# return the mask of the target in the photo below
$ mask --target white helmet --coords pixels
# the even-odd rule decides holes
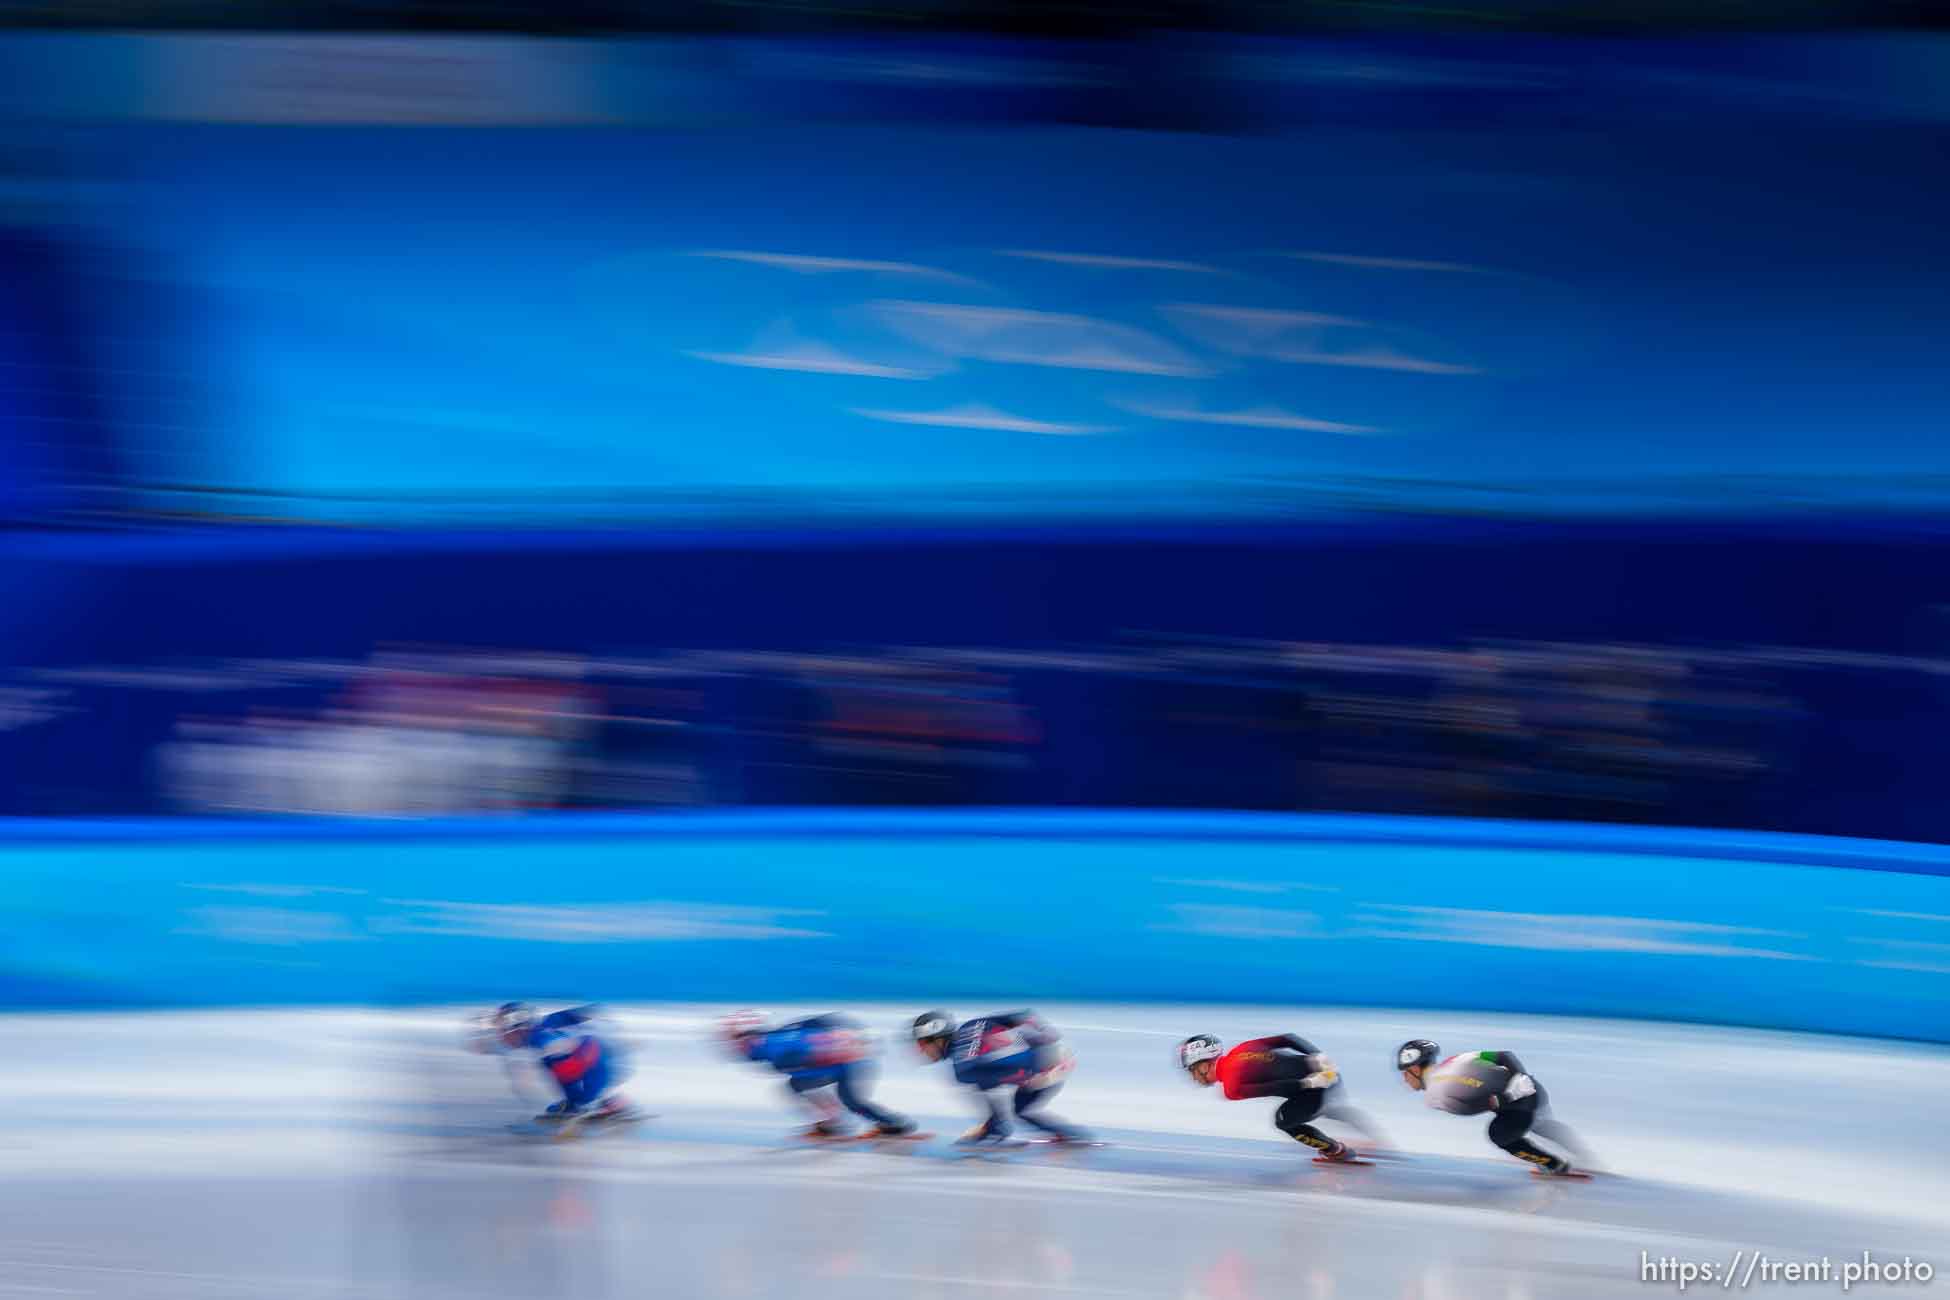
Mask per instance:
[[[946,1010],[929,1010],[916,1016],[911,1025],[911,1037],[918,1042],[949,1037],[955,1033],[956,1025],[954,1017]]]
[[[749,1009],[741,1009],[726,1014],[717,1021],[716,1032],[721,1039],[732,1042],[763,1032],[765,1027],[765,1017],[761,1012]]]
[[[1224,1054],[1224,1043],[1217,1037],[1210,1034],[1198,1034],[1183,1040],[1178,1049],[1179,1060],[1182,1068],[1189,1069],[1199,1062],[1215,1060]]]
[[[492,1014],[492,1024],[498,1032],[506,1033],[521,1032],[531,1029],[538,1023],[539,1017],[534,1008],[527,1003],[516,1001],[510,1001],[499,1005]]]

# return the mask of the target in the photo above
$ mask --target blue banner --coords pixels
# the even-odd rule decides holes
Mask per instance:
[[[1677,1019],[1950,1041],[1950,884],[1945,850],[1787,837],[1473,826],[1399,820],[1002,814],[862,814],[247,828],[217,824],[8,826],[0,844],[10,929],[0,960],[0,999],[24,1007],[487,1000],[542,993],[601,998],[913,1000],[917,1006],[959,996],[1406,1006]]]

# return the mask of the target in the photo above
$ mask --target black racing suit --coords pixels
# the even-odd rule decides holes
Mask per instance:
[[[1573,1132],[1551,1116],[1546,1090],[1531,1077],[1513,1052],[1497,1051],[1459,1054],[1432,1067],[1425,1082],[1433,1106],[1461,1114],[1495,1113],[1487,1132],[1492,1144],[1548,1172],[1563,1172],[1571,1168],[1569,1160],[1542,1149],[1529,1140],[1532,1134],[1570,1150],[1583,1161],[1587,1155]]]
[[[1240,1042],[1214,1063],[1214,1077],[1230,1100],[1275,1097],[1283,1099],[1273,1118],[1275,1126],[1296,1140],[1325,1155],[1339,1156],[1345,1152],[1345,1144],[1322,1133],[1308,1121],[1323,1116],[1352,1124],[1370,1138],[1379,1136],[1363,1114],[1344,1105],[1337,1067],[1311,1043],[1296,1035],[1285,1034]]]

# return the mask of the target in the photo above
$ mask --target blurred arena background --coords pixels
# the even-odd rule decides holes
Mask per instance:
[[[280,34],[179,30],[246,20],[192,5],[63,9],[64,21],[161,27],[143,34],[14,29],[0,38],[5,305],[4,572],[16,617],[5,643],[0,805],[14,814],[339,813],[825,803],[1229,806],[1642,821],[1937,839],[1944,470],[1944,38],[1872,25],[1926,15],[1889,6],[1716,7],[1713,31],[1659,29],[1671,7],[1220,6],[1190,10],[881,5],[828,15],[797,6],[279,7]],[[633,30],[552,38],[414,32],[445,25]]]
[[[6,264],[0,564],[13,615],[0,648],[0,806],[24,841],[138,816],[164,839],[255,820],[505,818],[805,807],[1198,810],[1602,823],[1944,841],[1945,487],[1945,39],[1923,11],[1884,5],[1670,7],[1666,6],[862,6],[302,6],[256,11],[169,5],[7,13],[0,39],[0,256]]]
[[[1923,0],[1015,4],[975,1],[0,3],[0,898],[0,1003],[88,1069],[2,1071],[13,1251],[102,1294],[609,1294],[659,1249],[691,1292],[784,1295],[750,1273],[755,1242],[863,1234],[879,1214],[948,1215],[959,1174],[915,1173],[911,1203],[842,1216],[840,1178],[753,1173],[752,1093],[726,1092],[696,1041],[716,1002],[808,1003],[1061,999],[1103,1068],[1141,1075],[1199,1004],[1326,1023],[1366,1054],[1429,1017],[1544,1041],[1629,1176],[1578,1210],[1508,1194],[1435,1140],[1454,1197],[1392,1173],[1351,1202],[1301,1197],[1338,1243],[1303,1265],[1188,1192],[1211,1172],[1158,1131],[1223,1139],[1240,1162],[1264,1128],[1200,1130],[1158,1081],[1077,1083],[1128,1155],[1070,1180],[1082,1210],[1045,1213],[1038,1175],[997,1175],[990,1215],[952,1218],[968,1253],[1033,1246],[1003,1288],[1208,1298],[1389,1293],[1445,1300],[1476,1239],[1446,1207],[1500,1210],[1487,1295],[1623,1294],[1604,1240],[1926,1244],[1943,1185],[1911,1147],[1950,1032],[1950,808],[1938,789],[1950,750],[1949,34]],[[460,1005],[553,995],[620,1000],[646,1060],[667,1060],[665,1131],[601,1156],[455,1157],[502,1094],[438,1029]],[[116,1199],[125,1255],[67,1211],[131,1164],[184,1161],[181,1207],[251,1171],[233,1214],[264,1238],[187,1257],[172,1216]],[[821,1243],[811,1295],[959,1294],[969,1274]],[[1218,1263],[1117,1262],[1118,1196],[1180,1197]],[[763,1207],[645,1244],[616,1223],[704,1213],[669,1190],[690,1177]],[[1605,1063],[1669,1056],[1676,1114],[1627,1125],[1643,1093]],[[1746,1108],[1747,1059],[1794,1096]],[[1826,1219],[1780,1219],[1774,1200],[1824,1198]],[[204,1098],[208,1059],[252,1064]],[[94,1120],[104,1131],[65,1149],[43,1134]],[[1225,1184],[1263,1211],[1271,1174]]]

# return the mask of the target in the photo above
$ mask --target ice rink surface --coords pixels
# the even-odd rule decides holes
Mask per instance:
[[[658,1118],[635,1129],[558,1143],[517,1138],[505,1128],[544,1101],[539,1079],[461,1050],[461,1009],[0,1017],[13,1048],[0,1072],[0,1297],[16,1296],[193,1297],[844,1297],[1093,1296],[1193,1300],[1523,1300],[1678,1292],[1643,1272],[1663,1255],[1737,1274],[1687,1289],[1841,1294],[1840,1269],[1850,1260],[1950,1262],[1950,1162],[1944,1161],[1943,1096],[1950,1049],[1659,1024],[1341,1009],[1041,1006],[1078,1052],[1078,1069],[1051,1109],[1113,1143],[1102,1149],[957,1157],[947,1144],[975,1114],[941,1067],[924,1068],[897,1035],[919,1007],[851,1007],[889,1039],[877,1099],[917,1116],[938,1140],[893,1150],[796,1146],[784,1136],[799,1119],[777,1077],[726,1058],[708,1035],[717,1007],[613,1007],[636,1059],[632,1095]],[[1270,1125],[1274,1102],[1229,1102],[1191,1085],[1173,1063],[1176,1040],[1201,1030],[1235,1039],[1288,1030],[1306,1034],[1339,1061],[1352,1098],[1387,1130],[1401,1154],[1367,1169],[1322,1168]],[[1388,1068],[1395,1044],[1417,1035],[1456,1049],[1516,1050],[1611,1173],[1587,1183],[1542,1181],[1486,1143],[1482,1122],[1427,1111]],[[1832,1280],[1765,1283],[1769,1267],[1829,1257]],[[1950,1293],[1945,1280],[1926,1286],[1860,1282],[1849,1293]]]

